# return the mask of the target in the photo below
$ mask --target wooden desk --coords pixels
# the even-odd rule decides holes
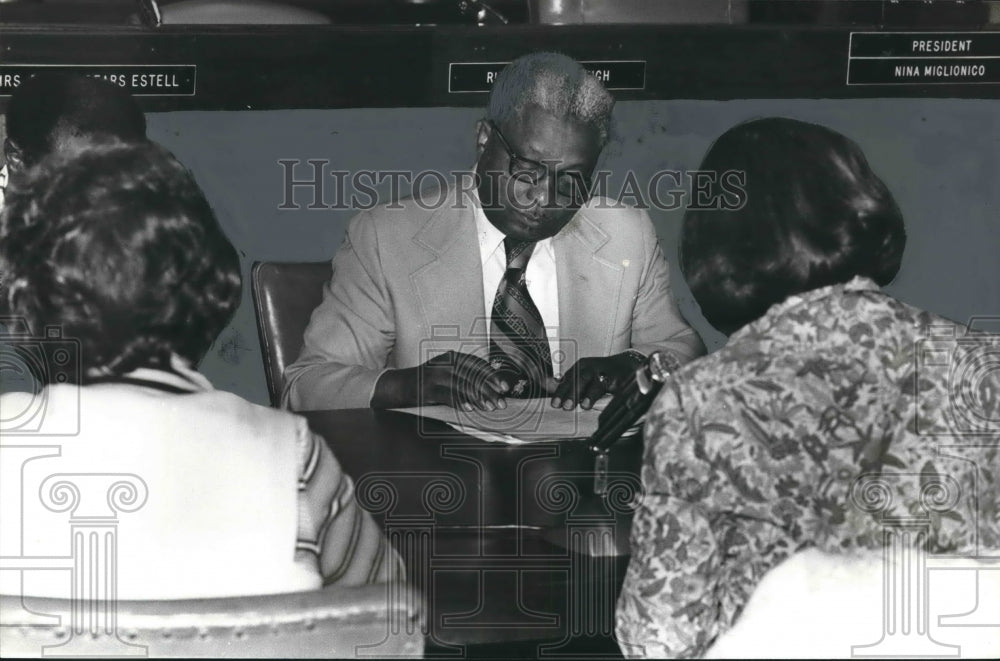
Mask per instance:
[[[610,455],[608,497],[593,495],[593,455],[582,441],[568,441],[513,446],[489,443],[456,432],[445,424],[397,412],[362,409],[305,413],[313,429],[325,438],[344,468],[355,480],[358,502],[375,516],[406,561],[410,580],[425,597],[428,653],[450,656],[470,655],[499,644],[498,654],[512,654],[515,645],[527,656],[577,655],[589,652],[618,653],[612,638],[614,606],[628,562],[627,542],[633,504],[640,487],[641,439],[622,440]]]

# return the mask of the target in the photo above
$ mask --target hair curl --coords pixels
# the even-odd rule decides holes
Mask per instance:
[[[867,276],[880,285],[888,284],[899,270],[906,239],[903,217],[886,185],[874,174],[857,143],[824,126],[783,118],[764,118],[737,125],[717,139],[706,155],[700,169],[720,174],[734,170],[745,174],[744,204],[738,209],[711,208],[689,208],[684,217],[681,241],[681,269],[706,319],[719,330],[728,334],[762,316],[770,306],[798,293]]]
[[[141,367],[168,368],[172,352],[196,363],[204,354],[237,308],[241,290],[239,258],[220,228],[212,210],[190,172],[165,149],[152,143],[84,145],[48,158],[27,173],[25,178],[10,190],[0,221],[0,268],[9,284],[6,294],[11,313],[25,317],[35,333],[50,325],[61,327],[64,337],[78,340],[84,373],[96,371],[120,375]]]

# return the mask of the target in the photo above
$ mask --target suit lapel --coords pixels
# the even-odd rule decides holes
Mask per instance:
[[[450,326],[455,330],[445,330],[451,337],[472,338],[479,348],[485,348],[489,321],[485,317],[481,258],[476,234],[474,212],[468,200],[457,205],[453,189],[447,203],[434,212],[413,238],[415,244],[431,254],[409,275],[423,315],[424,328],[433,335],[435,327]],[[618,315],[624,268],[599,256],[599,251],[611,237],[581,209],[574,218],[552,241],[556,259],[559,296],[560,337],[576,343],[572,360],[587,356],[606,355],[610,352]]]
[[[610,236],[588,216],[586,209],[581,209],[574,218],[552,241],[556,256],[559,299],[560,338],[576,342],[576,358],[608,355],[612,347],[613,331],[616,325],[624,270],[621,265],[609,262],[598,255],[599,249],[610,240]]]
[[[438,208],[413,238],[414,243],[430,252],[429,259],[410,274],[411,281],[423,314],[424,327],[434,335],[435,327],[457,326],[458,338],[480,337],[484,347],[487,327],[483,324],[484,308],[482,269],[473,209],[468,199],[458,206],[453,189],[446,204]]]

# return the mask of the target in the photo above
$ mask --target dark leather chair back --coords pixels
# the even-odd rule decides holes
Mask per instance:
[[[359,658],[367,655],[380,658],[421,658],[424,646],[421,600],[409,587],[380,584],[347,588],[332,585],[315,591],[256,596],[153,601],[116,601],[110,604],[76,600],[0,595],[0,643],[5,657],[74,656],[135,656],[193,658],[199,657],[316,658]]]
[[[278,262],[254,262],[251,274],[251,287],[269,394],[273,406],[279,407],[284,383],[284,369],[298,357],[303,345],[303,336],[313,311],[321,303],[323,286],[332,276],[331,262],[282,263]]]

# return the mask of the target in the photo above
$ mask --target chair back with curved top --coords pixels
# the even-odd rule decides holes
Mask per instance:
[[[330,262],[257,262],[252,265],[251,278],[251,289],[265,369],[265,373],[271,404],[280,408],[281,395],[284,383],[284,371],[288,364],[296,359],[302,348],[304,333],[313,311],[321,303],[323,286],[332,276],[332,266]]]
[[[0,595],[0,647],[5,657],[71,656],[236,657],[354,658],[422,657],[424,646],[419,601],[408,587],[381,584],[350,588],[333,586],[313,591],[259,596],[157,601],[120,601],[104,609],[104,602],[75,603],[71,600]]]

